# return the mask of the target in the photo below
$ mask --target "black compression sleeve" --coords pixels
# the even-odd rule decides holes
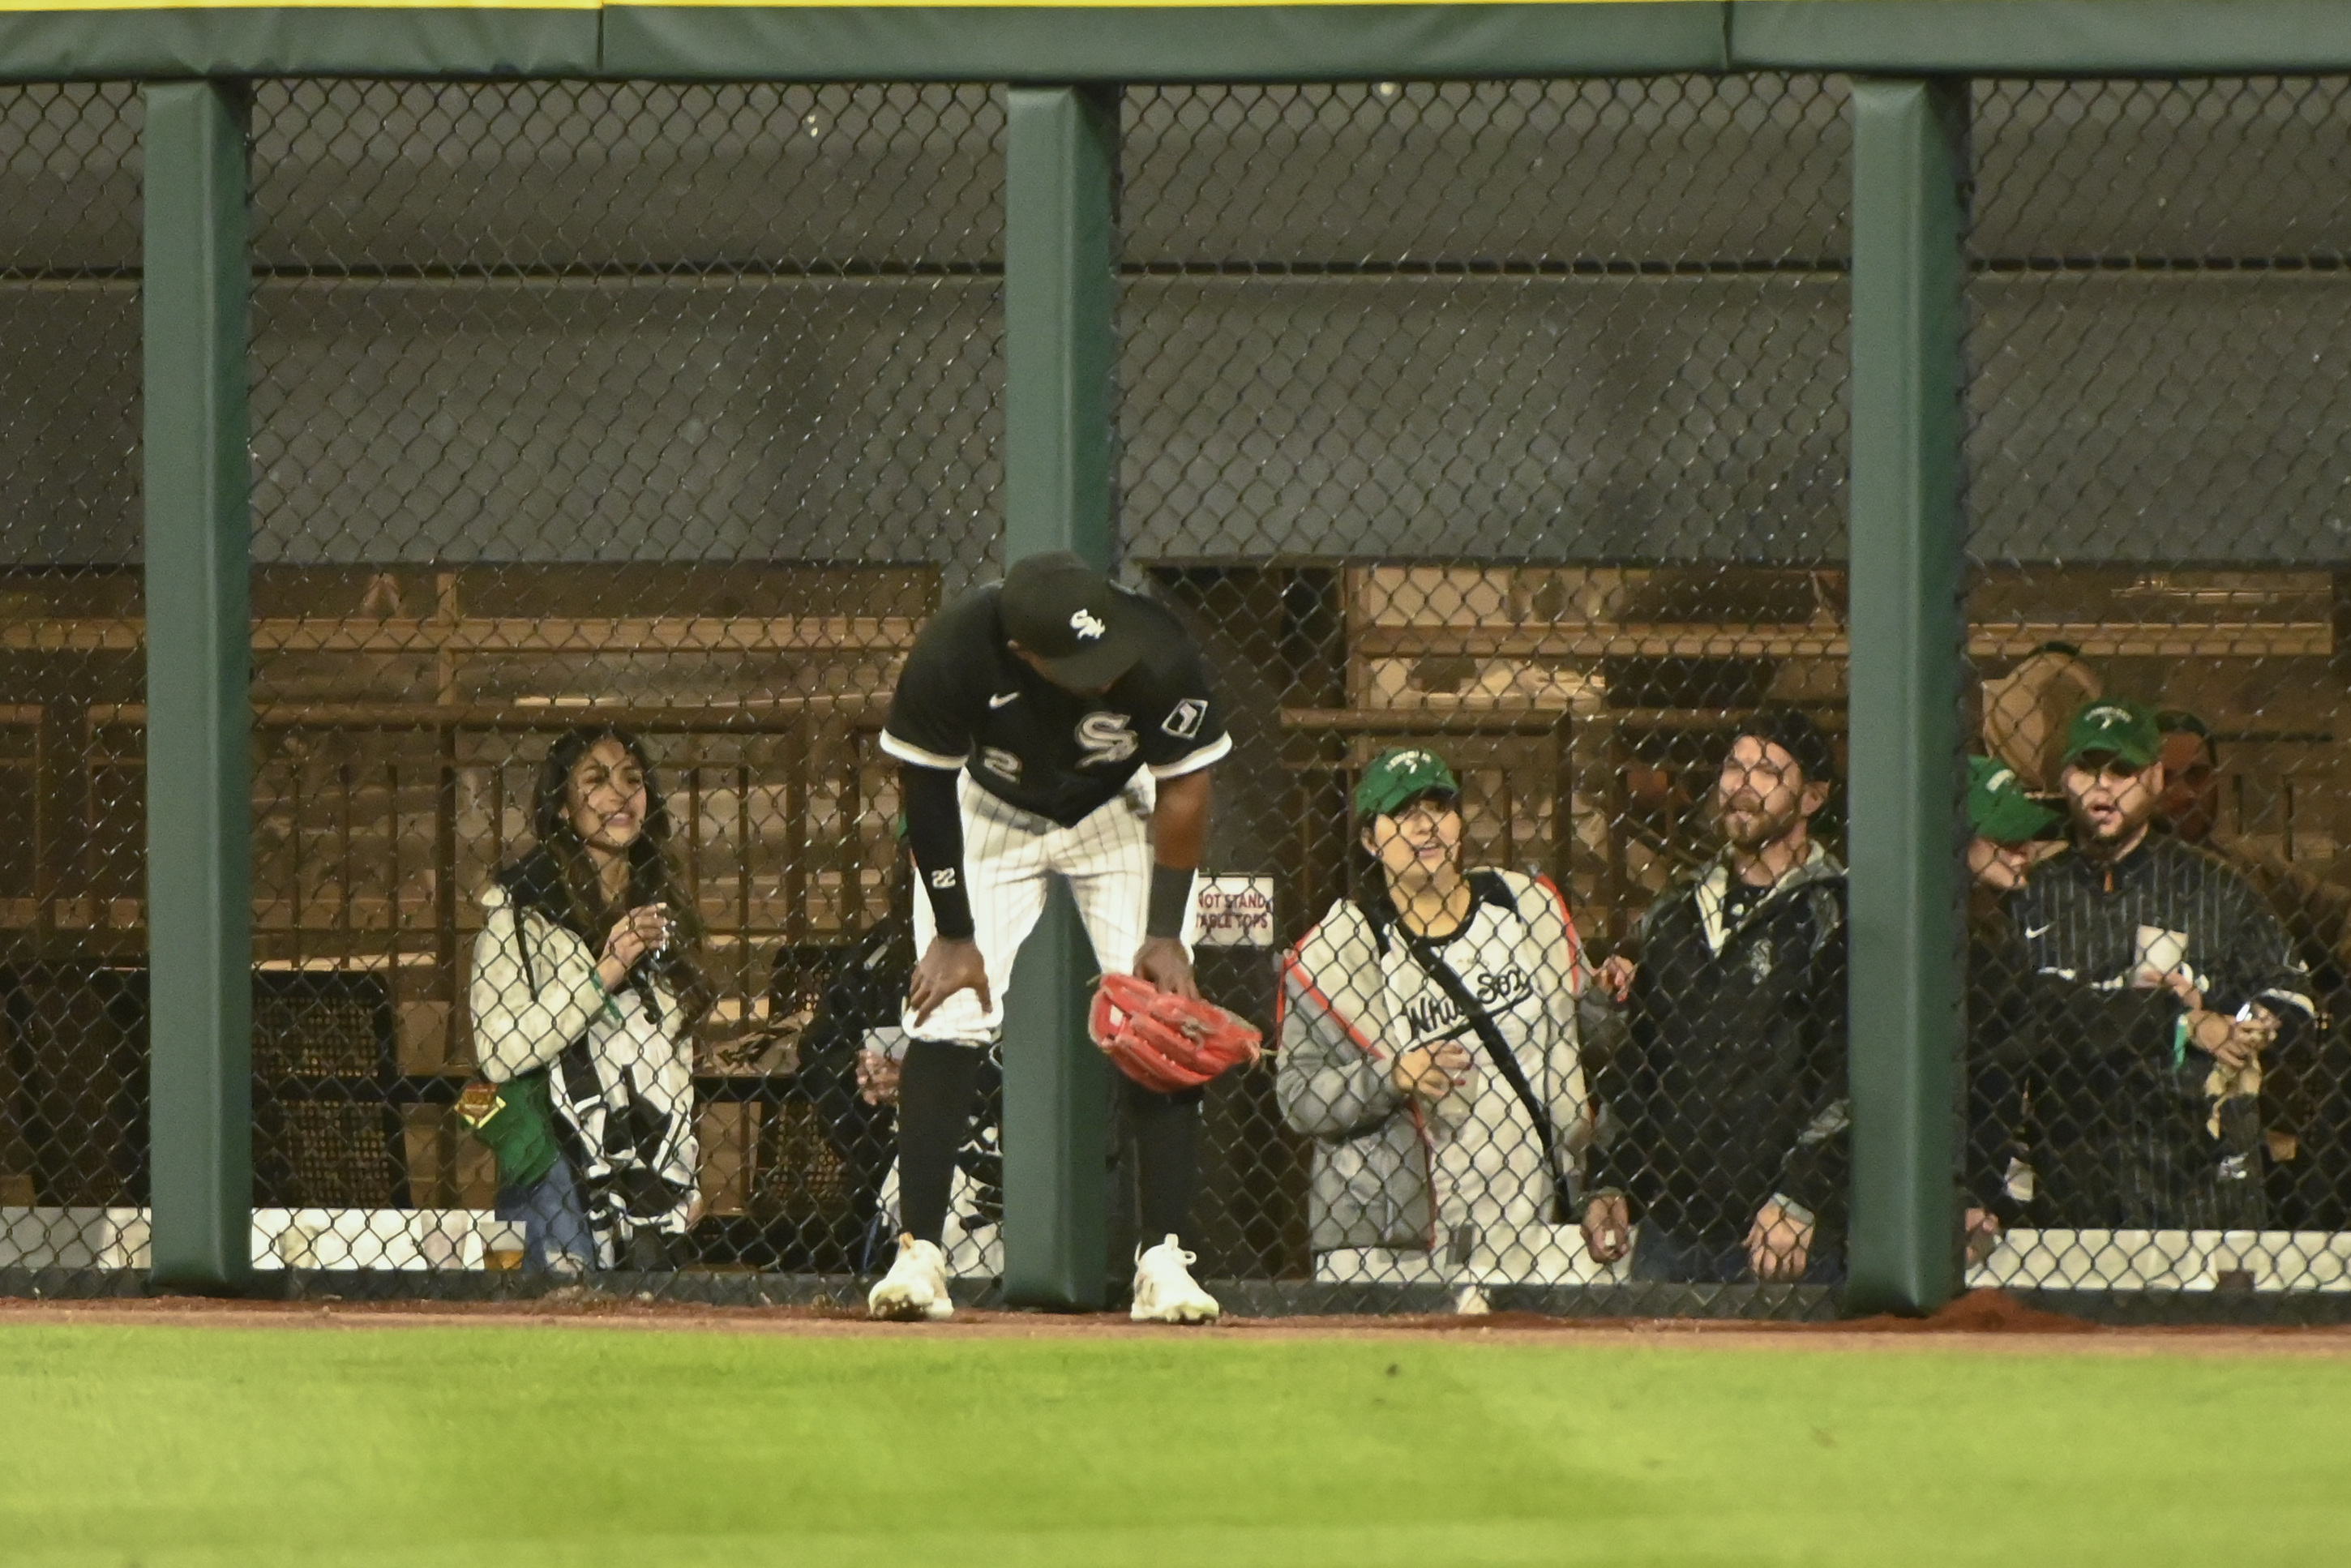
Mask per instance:
[[[1179,938],[1184,922],[1191,904],[1196,873],[1192,870],[1175,868],[1155,863],[1151,873],[1146,915],[1146,936],[1155,938]]]
[[[964,882],[964,847],[956,790],[957,774],[948,770],[909,764],[901,766],[900,776],[910,843],[919,881],[927,893],[939,936],[955,940],[970,940],[976,930]]]

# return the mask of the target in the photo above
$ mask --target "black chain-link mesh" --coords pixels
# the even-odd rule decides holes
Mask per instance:
[[[0,771],[12,800],[0,817],[0,1281],[47,1290],[87,1288],[104,1271],[145,1266],[146,1124],[143,768],[135,736],[126,747],[119,716],[143,694],[139,509],[140,228],[139,98],[131,86],[102,84],[0,88]]]
[[[1233,752],[1217,764],[1198,977],[1279,1049],[1213,1084],[1184,1246],[1227,1303],[1825,1312],[1844,1259],[1843,810],[1849,124],[1835,78],[1743,76],[1573,82],[1129,89],[1122,111],[1118,570],[1199,649]],[[263,82],[254,104],[255,1261],[459,1291],[605,1274],[754,1270],[844,1295],[886,1265],[899,1211],[893,1125],[914,910],[882,716],[925,622],[998,571],[1004,118],[987,88]],[[1978,84],[1969,261],[1972,901],[1964,1189],[1973,1282],[2166,1302],[2344,1289],[2351,1193],[2351,894],[2335,875],[2343,517],[2343,80]],[[144,754],[137,511],[137,94],[128,87],[0,89],[0,760],[27,799],[0,832],[0,1271],[144,1266]],[[956,1164],[945,1261],[977,1285],[1000,1270],[1001,1167],[990,1110]],[[580,837],[632,841],[611,885]]]
[[[1976,794],[1970,1201],[2007,1228],[1970,1278],[2020,1288],[2115,1291],[2145,1306],[2203,1293],[2344,1291],[2351,1128],[2345,1030],[2351,1014],[2351,895],[2337,875],[2339,754],[2344,725],[2344,507],[2351,193],[2341,178],[2351,83],[2253,78],[2186,82],[1980,83],[1974,92],[1975,190],[1970,252],[1972,645],[1980,696],[1978,748],[2015,803]]]
[[[1002,114],[985,89],[362,84],[264,83],[255,103],[256,1241],[262,1267],[554,1272],[707,1267],[841,1274],[861,1268],[887,1155],[887,1116],[859,1096],[853,1019],[809,1027],[842,956],[902,904],[895,773],[873,747],[893,670],[928,612],[996,564]],[[664,904],[666,951],[593,976],[618,916]],[[599,835],[634,842],[601,883]]]
[[[1217,676],[1237,751],[1220,769],[1211,867],[1227,891],[1270,899],[1272,920],[1201,960],[1210,992],[1266,1024],[1280,1062],[1217,1085],[1197,1244],[1209,1276],[1321,1281],[1325,1301],[1490,1302],[1495,1292],[1659,1279],[1752,1285],[1746,1239],[1775,1190],[1834,1174],[1776,1175],[1841,1095],[1842,943],[1834,874],[1795,875],[1719,958],[1660,947],[1623,1006],[1594,977],[1603,959],[1639,956],[1635,928],[1653,905],[1695,910],[1668,887],[1714,862],[1720,767],[1743,727],[1809,715],[1831,762],[1843,719],[1846,118],[1839,85],[1813,78],[1134,90],[1126,102],[1121,385],[1127,564],[1191,625]],[[1593,1261],[1574,1225],[1586,1196],[1625,1192],[1654,1237],[1630,1263]],[[1524,1092],[1395,925],[1447,940],[1425,956],[1454,967],[1519,1060]],[[1707,1059],[1755,976],[1804,977],[1772,1003],[1771,1035]],[[1364,835],[1459,844],[1374,873]],[[1824,1228],[1810,1279],[1833,1279],[1841,1207],[1805,1187]],[[1364,793],[1382,754],[1408,759],[1390,812]],[[1439,760],[1458,785],[1458,815],[1412,806]],[[1549,1172],[1536,1113],[1550,1125],[1561,1182]],[[1801,1310],[1815,1298],[1771,1293],[1765,1310]],[[1760,1094],[1777,1101],[1765,1123],[1741,1126]],[[1835,849],[1833,797],[1813,838]]]

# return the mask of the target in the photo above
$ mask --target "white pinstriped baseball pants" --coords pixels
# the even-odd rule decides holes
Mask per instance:
[[[1042,915],[1051,876],[1058,874],[1068,883],[1102,972],[1130,972],[1145,934],[1152,856],[1149,820],[1155,799],[1155,786],[1148,771],[1139,771],[1121,794],[1069,828],[1004,803],[962,772],[956,779],[964,840],[963,876],[992,997],[986,1009],[968,988],[947,998],[918,1028],[909,1009],[903,1019],[914,1039],[980,1046],[998,1039],[1002,1028],[1004,999],[1019,951]],[[925,953],[935,933],[935,922],[927,895],[919,888],[914,903],[915,952]],[[1196,907],[1187,908],[1182,937],[1187,952],[1196,933]]]

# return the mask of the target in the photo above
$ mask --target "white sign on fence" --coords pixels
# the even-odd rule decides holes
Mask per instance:
[[[1205,874],[1198,879],[1196,894],[1199,929],[1197,946],[1223,947],[1270,947],[1274,942],[1274,878],[1269,875]]]

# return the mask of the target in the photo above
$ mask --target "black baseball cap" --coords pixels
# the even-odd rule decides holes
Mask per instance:
[[[1144,650],[1144,636],[1128,599],[1075,553],[1063,551],[1029,556],[1014,564],[1002,583],[998,609],[1006,637],[1043,661],[1046,674],[1057,685],[1081,691],[1100,689],[1113,684],[1137,663]]]
[[[1791,706],[1773,705],[1758,709],[1733,732],[1732,742],[1746,736],[1759,738],[1785,751],[1800,767],[1806,783],[1836,783],[1837,776],[1834,747],[1828,737],[1808,716]]]

